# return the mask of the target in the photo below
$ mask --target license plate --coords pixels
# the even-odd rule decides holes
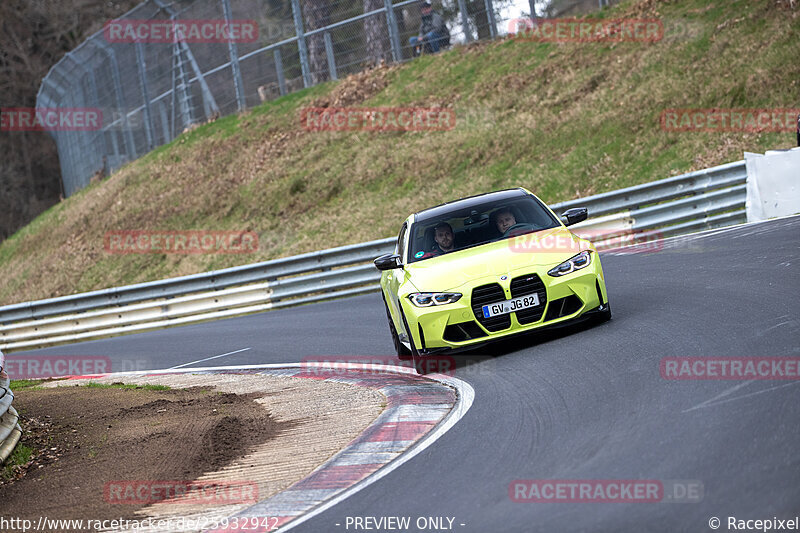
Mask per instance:
[[[506,314],[524,309],[539,306],[539,301],[538,294],[535,293],[530,295],[488,305],[483,306],[482,309],[484,318],[488,318]]]

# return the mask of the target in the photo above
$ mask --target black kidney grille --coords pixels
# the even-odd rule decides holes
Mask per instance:
[[[475,319],[489,331],[498,331],[509,328],[511,325],[510,315],[502,315],[490,318],[483,318],[482,306],[506,300],[504,292],[501,286],[496,283],[476,287],[472,292],[471,305]]]
[[[537,321],[542,317],[547,301],[547,294],[545,286],[538,275],[534,273],[518,277],[513,279],[510,285],[511,294],[513,298],[529,295],[534,293],[538,293],[539,306],[521,311],[516,312],[518,322],[521,324],[529,324]]]

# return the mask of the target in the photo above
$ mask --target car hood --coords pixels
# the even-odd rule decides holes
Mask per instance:
[[[405,268],[411,282],[419,291],[427,292],[454,290],[467,283],[489,277],[495,278],[504,275],[513,276],[521,270],[529,270],[533,267],[555,266],[585,249],[594,249],[589,242],[576,236],[562,226],[474,247],[409,264]]]

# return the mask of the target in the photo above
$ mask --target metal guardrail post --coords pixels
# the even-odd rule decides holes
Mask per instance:
[[[384,4],[386,11],[387,28],[388,29],[393,60],[396,63],[401,61],[403,57],[399,39],[399,32],[397,22],[392,4],[392,0],[384,0]]]
[[[461,24],[464,32],[465,40],[468,43],[472,41],[472,36],[469,27],[469,22],[467,9],[465,0],[458,0],[458,5],[460,14]]]
[[[146,64],[143,48],[141,41],[137,41],[134,45],[135,49],[140,87],[144,109],[144,122],[145,136],[147,144],[147,152],[151,151],[154,147],[151,106],[147,81]]]
[[[338,80],[338,78],[333,47],[332,41],[331,37],[330,32],[325,32],[323,36],[324,37],[324,41],[329,71],[330,78],[333,80]]]
[[[241,72],[239,62],[237,45],[232,38],[228,38],[228,45],[230,60],[232,71],[238,111],[241,112],[246,109],[246,103]],[[230,23],[232,20],[232,14],[229,0],[221,0],[222,2],[224,15],[226,22]]]
[[[497,35],[497,30],[495,17],[493,5],[492,0],[484,0],[485,11],[487,15],[490,33],[490,37],[493,41]]]
[[[299,56],[304,84],[304,87],[309,87],[313,85],[310,73],[307,44],[305,40],[304,28],[302,18],[302,12],[300,7],[299,0],[292,0],[291,2],[297,40]]]
[[[287,94],[287,90],[284,71],[283,66],[281,53],[279,48],[275,48],[273,51],[274,60],[277,76],[280,94],[282,96]]]

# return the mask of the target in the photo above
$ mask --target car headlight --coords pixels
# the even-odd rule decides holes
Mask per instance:
[[[573,272],[585,268],[590,265],[592,260],[590,251],[585,250],[557,266],[549,271],[548,272],[549,276],[557,277],[572,273]]]
[[[449,304],[458,301],[463,295],[459,293],[412,293],[407,296],[416,307],[429,307]]]

